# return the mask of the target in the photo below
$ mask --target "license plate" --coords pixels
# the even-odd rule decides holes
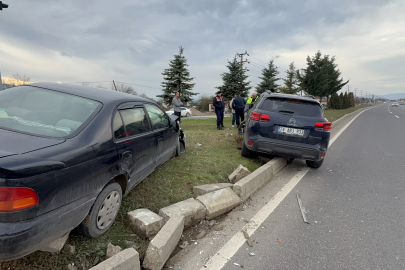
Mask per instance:
[[[304,135],[304,131],[303,129],[299,129],[287,127],[278,127],[278,132],[281,133],[287,134],[290,135],[295,135],[302,136]]]

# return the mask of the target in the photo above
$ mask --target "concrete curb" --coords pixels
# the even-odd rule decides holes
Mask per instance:
[[[139,257],[139,253],[134,249],[132,248],[128,248],[118,253],[110,258],[91,268],[89,269],[92,270],[141,270],[140,265]]]
[[[241,203],[240,199],[230,187],[222,189],[199,196],[195,200],[199,201],[207,210],[206,220],[210,220],[231,210],[237,206]]]
[[[271,160],[250,174],[239,181],[235,183],[234,188],[235,193],[240,197],[243,202],[250,197],[254,193],[263,186],[272,180],[272,177],[287,165],[287,159],[278,157]]]

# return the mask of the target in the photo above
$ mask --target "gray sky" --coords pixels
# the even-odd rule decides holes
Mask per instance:
[[[0,70],[3,76],[10,76],[17,72],[30,76],[33,81],[74,82],[88,81],[93,82],[114,80],[158,88],[162,80],[162,72],[182,45],[185,49],[184,53],[188,61],[191,76],[195,77],[195,92],[212,94],[222,82],[220,74],[227,71],[226,64],[236,53],[249,52],[251,64],[245,65],[252,70],[248,72],[254,87],[259,81],[261,66],[274,56],[282,78],[290,62],[294,61],[298,68],[305,68],[307,55],[312,56],[319,50],[324,54],[335,55],[344,79],[349,79],[352,87],[375,94],[383,94],[405,92],[405,1],[366,0],[280,1],[263,0],[253,1],[217,0],[145,0],[141,1],[61,0],[2,0],[10,7],[0,12]],[[137,91],[152,97],[160,94],[161,90],[134,86]]]

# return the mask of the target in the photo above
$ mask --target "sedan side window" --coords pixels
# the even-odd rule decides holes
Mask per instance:
[[[153,105],[147,104],[145,104],[146,111],[148,112],[149,117],[151,121],[153,130],[155,130],[169,127],[169,120],[164,112],[159,108]]]
[[[149,122],[143,109],[144,108],[135,108],[131,109],[119,110],[123,120],[126,132],[126,136],[132,136],[141,134],[150,131],[150,129]]]
[[[119,112],[117,111],[115,114],[113,121],[113,127],[114,137],[115,139],[119,139],[125,137],[125,131],[123,123]]]

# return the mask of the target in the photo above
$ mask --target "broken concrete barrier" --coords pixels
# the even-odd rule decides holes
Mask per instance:
[[[128,222],[131,230],[139,236],[143,238],[150,238],[157,234],[164,225],[164,221],[162,217],[153,212],[148,209],[138,209],[127,213]]]
[[[139,258],[139,254],[136,250],[132,248],[128,248],[118,253],[112,257],[89,269],[92,270],[141,270]]]
[[[119,246],[115,246],[110,243],[107,246],[106,255],[106,259],[108,259],[112,257],[122,251],[122,248]]]
[[[230,183],[216,183],[214,184],[208,184],[204,185],[196,186],[193,187],[193,193],[198,196],[201,195],[221,189],[228,187],[232,187],[234,185]]]
[[[61,251],[61,250],[64,246],[68,238],[70,231],[61,237],[45,245],[41,246],[41,248],[39,248],[39,250],[53,253]]]
[[[148,247],[146,253],[143,263],[143,268],[150,270],[158,270],[162,269],[166,262],[169,258],[171,254],[176,247],[180,239],[183,232],[184,224],[184,216],[172,215],[156,236],[153,238]]]
[[[208,220],[212,219],[229,211],[238,206],[241,202],[240,198],[237,195],[230,187],[222,189],[202,195],[197,197],[196,200],[200,201],[205,207],[207,211],[206,219]]]
[[[184,216],[184,226],[186,227],[194,225],[205,218],[206,214],[206,210],[204,206],[199,202],[192,198],[185,200],[172,205],[170,205],[159,210],[159,215],[163,217],[166,223],[172,215]]]
[[[248,198],[255,192],[271,180],[274,175],[287,165],[287,160],[284,158],[274,158],[259,168],[236,183],[235,184],[233,189],[238,196],[244,201]]]
[[[232,174],[228,177],[230,182],[233,183],[235,183],[246,176],[250,174],[250,171],[245,167],[241,165],[239,165]]]

